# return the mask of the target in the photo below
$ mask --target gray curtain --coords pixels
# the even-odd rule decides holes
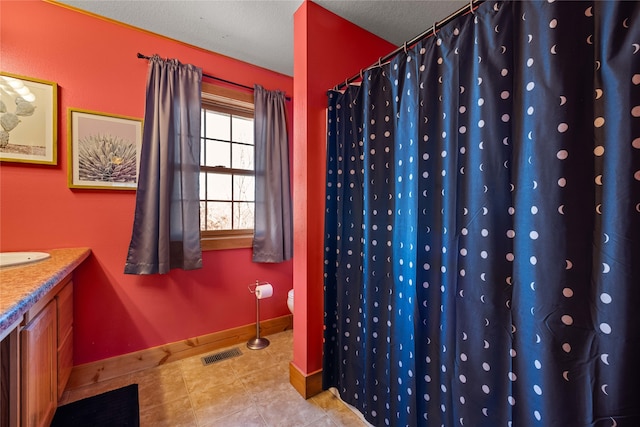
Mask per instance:
[[[284,93],[277,91],[269,91],[256,84],[254,89],[255,115],[254,119],[255,141],[255,224],[253,246],[253,262],[276,263],[289,259],[293,256],[292,218],[286,110]]]
[[[133,230],[125,268],[125,274],[146,274],[165,273],[174,268],[188,270],[202,268],[199,217],[199,178],[201,87],[202,70],[192,65],[185,65],[174,59],[165,61],[155,54],[149,61],[143,138]]]

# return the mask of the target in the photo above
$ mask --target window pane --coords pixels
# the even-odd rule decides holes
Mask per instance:
[[[206,203],[201,201],[200,204],[200,230],[207,230],[206,227]]]
[[[250,145],[237,144],[233,143],[232,146],[232,168],[241,169],[245,169],[254,170],[254,146]]]
[[[231,219],[232,215],[232,202],[207,202],[207,230],[218,230],[231,229],[232,225]]]
[[[232,183],[230,175],[219,174],[213,173],[207,173],[207,200],[231,200],[231,187]]]
[[[201,152],[200,163],[202,167],[221,167],[216,172],[202,171],[199,178],[200,220],[202,230],[219,230],[254,229],[255,191],[255,179],[253,175],[247,176],[232,173],[232,169],[239,169],[253,171],[255,167],[254,154],[254,118],[234,114],[231,107],[225,112],[217,111],[216,106],[206,106],[201,109]]]
[[[234,229],[254,229],[254,203],[248,202],[235,202],[234,205]]]
[[[205,200],[206,198],[206,187],[207,189],[206,182],[206,174],[204,173],[200,173],[199,176],[199,199],[201,200]]]
[[[253,176],[234,175],[233,179],[234,187],[234,200],[239,201],[254,201],[255,197],[255,180]]]
[[[237,116],[232,116],[232,129],[233,135],[232,142],[240,142],[250,144],[254,144],[254,138],[253,119]]]
[[[205,118],[206,122],[205,126],[206,128],[206,137],[214,139],[230,140],[230,115],[207,110]]]
[[[230,143],[226,142],[214,141],[207,141],[205,149],[206,151],[206,161],[205,166],[217,166],[230,167]]]

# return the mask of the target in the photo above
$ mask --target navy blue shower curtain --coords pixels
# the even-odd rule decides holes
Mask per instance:
[[[344,93],[329,92],[325,242],[325,331],[323,386],[334,387],[375,426],[640,426],[640,167],[640,2],[566,2],[552,1],[484,2],[474,13],[460,17],[382,66],[365,72],[362,85],[350,85]]]

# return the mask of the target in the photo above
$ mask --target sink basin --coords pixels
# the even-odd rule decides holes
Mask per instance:
[[[40,252],[5,252],[0,254],[0,267],[6,267],[32,263],[39,261],[44,260],[50,257],[50,253]]]

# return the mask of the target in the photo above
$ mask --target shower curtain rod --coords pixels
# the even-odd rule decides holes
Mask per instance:
[[[472,13],[485,0],[470,0],[468,5],[462,7],[439,22],[434,22],[433,26],[412,39],[406,42],[385,56],[379,58],[378,62],[373,64],[366,68],[366,70],[372,69],[389,60],[402,51],[405,51],[416,43],[426,38],[431,35],[435,35],[436,31],[457,17],[462,16],[468,13]],[[346,86],[350,83],[362,77],[363,69],[361,69],[359,73],[334,86],[333,90],[337,91]]]
[[[217,77],[214,76],[203,72],[202,75],[204,77],[219,81],[239,87],[241,87],[249,90],[254,91],[253,87],[248,86],[238,83]],[[137,57],[141,59],[147,59],[147,60],[151,59],[151,57],[144,55],[140,53],[137,53]],[[287,96],[285,96],[285,99],[290,102],[291,98]]]

